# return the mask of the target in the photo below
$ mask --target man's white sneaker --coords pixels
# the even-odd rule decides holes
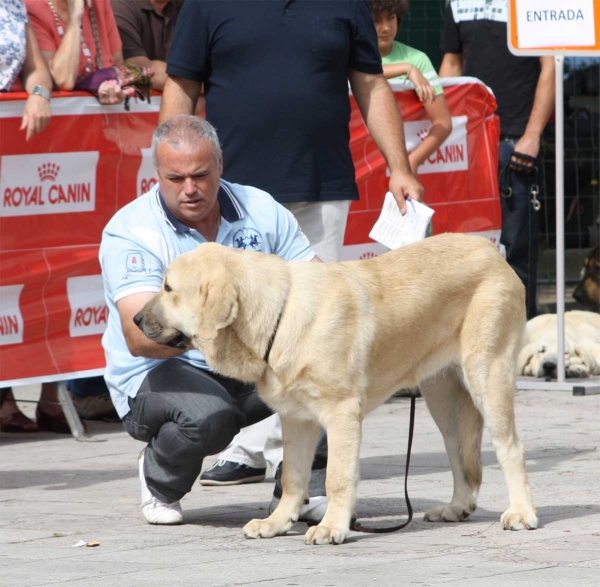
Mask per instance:
[[[181,524],[183,521],[183,515],[180,503],[179,501],[169,504],[162,502],[153,496],[150,501],[142,505],[142,515],[149,524],[170,525]]]
[[[141,487],[141,492],[142,514],[145,520],[151,524],[169,525],[180,524],[183,522],[183,513],[179,501],[168,504],[161,501],[157,498],[153,496],[147,486],[144,473],[144,457],[145,449],[140,453],[139,460],[139,475]]]

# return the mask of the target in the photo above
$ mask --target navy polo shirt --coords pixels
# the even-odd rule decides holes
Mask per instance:
[[[369,8],[365,1],[323,0],[227,0],[209,1],[196,0],[183,3],[167,61],[167,73],[172,76],[203,82],[206,96],[206,118],[216,127],[224,152],[224,175],[232,182],[253,185],[270,193],[280,202],[358,199],[354,168],[349,147],[350,105],[348,91],[348,73],[350,69],[372,74],[382,73],[376,33]]]

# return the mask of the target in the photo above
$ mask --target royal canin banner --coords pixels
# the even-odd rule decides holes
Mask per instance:
[[[150,146],[160,107],[160,96],[153,97],[152,103],[132,102],[129,113],[120,106],[101,106],[95,98],[82,94],[54,93],[51,124],[28,143],[19,128],[26,95],[15,93],[0,93],[0,350],[0,387],[102,374],[106,362],[100,340],[108,319],[98,255],[102,229],[117,210],[149,189],[155,182]],[[436,210],[433,219],[434,232],[464,232],[482,234],[497,243],[500,229],[500,211],[497,180],[499,126],[493,93],[480,82],[469,77],[443,81],[454,128],[446,143],[419,168],[419,179],[425,188],[424,202]],[[389,169],[368,133],[352,96],[351,147],[361,199],[353,203],[349,214],[343,259],[369,258],[387,249],[367,237],[381,210],[389,179]],[[430,123],[413,90],[401,84],[391,83],[405,122],[406,147],[413,150],[428,133]]]

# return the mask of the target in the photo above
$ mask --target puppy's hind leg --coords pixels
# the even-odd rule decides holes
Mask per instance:
[[[320,429],[319,425],[312,422],[295,420],[281,415],[284,456],[282,472],[282,496],[278,505],[271,515],[265,519],[254,519],[244,526],[243,531],[246,538],[270,538],[287,533],[298,520],[301,508],[308,496],[308,488],[312,463]]]
[[[436,423],[442,434],[452,470],[454,486],[452,498],[450,504],[433,507],[425,513],[425,520],[433,522],[456,522],[466,520],[477,508],[477,496],[481,482],[481,443],[483,427],[483,420],[468,392],[458,371],[450,368],[421,383],[420,390]]]

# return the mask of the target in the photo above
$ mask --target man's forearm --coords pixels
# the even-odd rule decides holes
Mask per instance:
[[[539,138],[543,132],[549,118],[554,108],[555,98],[555,82],[554,57],[541,57],[542,67],[536,88],[534,102],[528,123],[526,129],[525,134],[534,136]]]
[[[385,78],[381,76],[371,76],[370,84],[353,84],[351,79],[352,90],[368,129],[376,144],[383,155],[392,173],[396,171],[411,171],[405,144],[403,122],[393,94]]]
[[[197,101],[201,93],[202,85],[201,83],[181,78],[177,78],[168,76],[164,87],[161,106],[158,123],[160,124],[169,118],[181,114],[194,114]]]

